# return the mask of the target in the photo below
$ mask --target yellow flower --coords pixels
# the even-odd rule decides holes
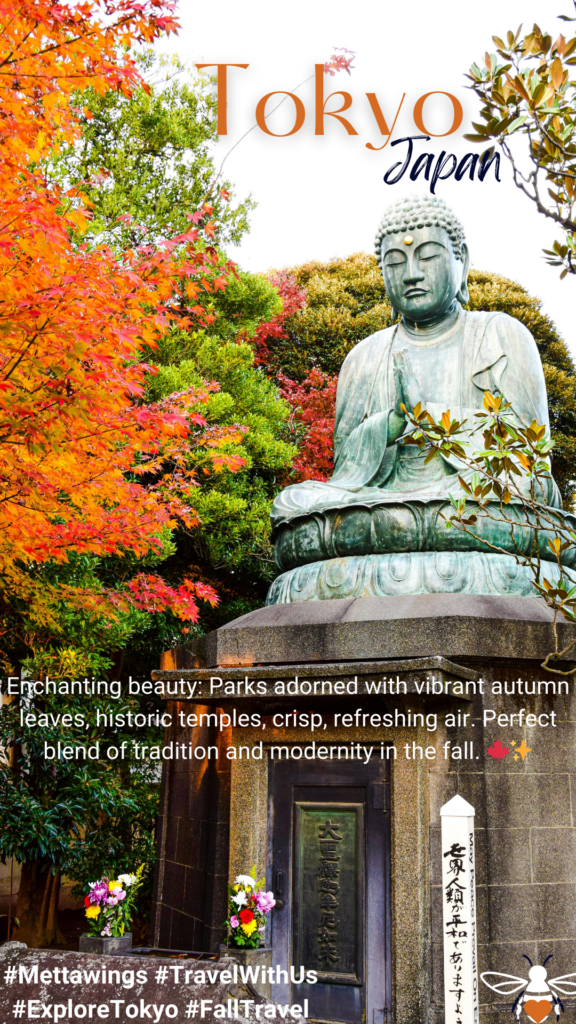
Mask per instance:
[[[242,924],[241,927],[244,932],[248,937],[252,935],[252,933],[256,930],[257,926],[256,920],[252,920],[246,924]]]
[[[85,912],[87,918],[91,919],[95,919],[99,916],[101,912],[101,906],[92,905],[87,908]]]
[[[117,881],[115,880],[108,882],[108,888],[111,893],[115,888],[119,886],[121,884]]]

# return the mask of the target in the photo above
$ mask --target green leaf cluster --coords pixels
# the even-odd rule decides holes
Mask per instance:
[[[262,581],[258,593],[262,597],[267,583],[274,576],[272,551],[268,540],[270,506],[277,489],[277,481],[289,468],[297,450],[285,438],[288,407],[280,396],[276,386],[254,362],[253,348],[247,340],[233,341],[201,332],[194,336],[184,335],[180,338],[185,359],[158,366],[158,372],[150,381],[149,399],[156,400],[174,391],[201,385],[203,380],[216,381],[221,389],[211,396],[202,412],[209,424],[236,426],[242,433],[241,442],[229,450],[244,459],[246,463],[236,472],[223,470],[208,477],[198,474],[198,486],[190,490],[190,502],[200,517],[200,525],[187,535],[179,534],[177,538],[178,557],[167,565],[169,569],[187,558],[200,570],[203,580],[212,580],[217,589],[224,582],[227,588],[243,590],[240,574]],[[254,275],[242,275],[241,282],[246,290],[253,281],[258,296],[261,282]],[[172,352],[178,339],[171,337],[169,345]],[[253,302],[247,303],[248,314],[253,316]]]
[[[337,374],[345,357],[359,340],[394,322],[381,274],[376,259],[365,253],[357,253],[343,259],[335,259],[329,262],[311,261],[288,270],[296,277],[298,286],[307,288],[308,300],[306,306],[286,321],[287,338],[274,340],[270,350],[272,371],[279,370],[289,377],[300,381],[304,379],[311,368],[316,367],[330,374]]]
[[[219,226],[219,241],[238,243],[248,228],[248,215],[255,205],[250,196],[234,206],[233,201],[234,188],[228,180],[220,180],[216,191],[211,187],[216,175],[210,147],[217,141],[217,113],[216,100],[209,76],[203,73],[191,76],[177,57],[167,58],[146,50],[137,61],[148,88],[135,88],[131,97],[112,89],[102,95],[92,90],[85,91],[77,98],[82,136],[74,146],[63,147],[48,172],[68,187],[78,187],[92,205],[93,221],[85,240],[106,241],[120,251],[142,243],[176,235],[190,230],[189,214],[193,213],[209,199]],[[230,196],[228,202],[221,194],[222,189]]]
[[[270,320],[282,311],[282,302],[276,289],[264,275],[238,271],[235,276],[230,278],[225,288],[210,296],[203,295],[202,304],[210,321],[201,331],[173,329],[159,339],[159,348],[148,354],[147,361],[163,365],[173,364],[178,366],[183,360],[198,358],[199,340],[207,337],[216,338],[220,344],[244,341],[249,342],[253,339],[260,324]],[[206,377],[212,379],[210,359],[200,359]],[[150,394],[157,396],[157,392],[152,385]]]

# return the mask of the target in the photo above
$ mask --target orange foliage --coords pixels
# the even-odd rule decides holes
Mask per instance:
[[[69,551],[109,554],[132,551],[140,555],[157,545],[159,530],[179,520],[194,526],[194,513],[181,498],[191,424],[198,430],[206,425],[199,411],[213,385],[201,393],[189,391],[150,408],[141,401],[149,368],[139,356],[177,316],[181,325],[203,316],[198,297],[225,285],[233,265],[223,267],[208,239],[213,230],[210,207],[190,216],[191,231],[156,248],[146,247],[125,253],[120,260],[106,247],[90,251],[78,241],[89,216],[81,196],[46,185],[41,163],[62,141],[71,142],[79,132],[72,94],[89,85],[99,91],[117,87],[126,93],[140,80],[129,47],[177,29],[173,4],[167,0],[103,0],[69,5],[39,0],[0,1],[0,574],[5,586],[23,585],[22,566],[50,560],[65,560]],[[212,431],[202,441],[210,470],[241,464],[219,451],[223,438]],[[144,576],[140,606],[171,604],[159,581]],[[194,584],[187,580],[175,598],[175,612],[192,618]],[[182,321],[181,294],[191,303]],[[195,592],[214,601],[215,594]]]

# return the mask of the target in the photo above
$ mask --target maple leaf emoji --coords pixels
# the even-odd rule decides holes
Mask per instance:
[[[487,753],[493,758],[497,760],[506,757],[510,749],[503,745],[498,738],[491,747],[487,748]]]

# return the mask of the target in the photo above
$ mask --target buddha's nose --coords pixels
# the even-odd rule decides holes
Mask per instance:
[[[406,285],[417,283],[425,279],[425,274],[415,261],[408,261],[405,270],[403,278],[403,283]]]

